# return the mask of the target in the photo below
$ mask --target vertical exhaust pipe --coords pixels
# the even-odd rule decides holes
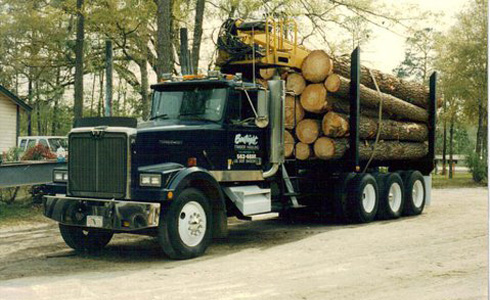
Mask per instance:
[[[279,169],[279,167],[284,161],[284,119],[285,87],[285,82],[282,80],[269,80],[268,84],[270,95],[270,161],[272,165],[271,169],[263,173],[263,177],[266,178],[274,176]]]

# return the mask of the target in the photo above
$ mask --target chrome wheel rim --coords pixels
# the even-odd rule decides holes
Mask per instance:
[[[194,201],[190,201],[184,205],[178,217],[178,229],[179,235],[183,243],[188,246],[193,247],[199,244],[203,240],[206,230],[206,215],[202,206],[198,202]]]
[[[420,208],[422,205],[424,198],[424,190],[422,182],[420,180],[416,180],[413,185],[412,190],[412,197],[413,203],[415,207]]]
[[[362,195],[362,205],[365,212],[369,214],[373,212],[376,202],[376,193],[375,188],[372,184],[368,184],[364,187]]]
[[[397,212],[400,210],[402,198],[402,189],[399,183],[395,182],[394,181],[390,187],[388,195],[388,203],[390,207],[390,208],[393,212]]]

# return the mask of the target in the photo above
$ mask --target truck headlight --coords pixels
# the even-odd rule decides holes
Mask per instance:
[[[161,185],[162,180],[161,179],[161,174],[140,174],[140,186],[156,187],[160,187]]]
[[[68,180],[68,171],[64,170],[54,170],[53,173],[53,182],[59,182],[66,183]]]

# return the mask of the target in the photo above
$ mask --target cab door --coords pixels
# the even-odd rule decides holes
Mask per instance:
[[[257,91],[231,90],[228,100],[228,111],[226,120],[227,134],[227,170],[262,170],[263,166],[266,162],[266,129],[258,128],[255,124],[255,115],[251,103],[257,109]]]

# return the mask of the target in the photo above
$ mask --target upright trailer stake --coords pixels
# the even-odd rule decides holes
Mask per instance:
[[[187,28],[180,28],[180,55],[181,71],[182,75],[186,75],[191,74],[191,71],[189,67],[190,63],[189,64],[190,57],[188,47],[188,32]]]
[[[437,116],[436,117],[437,107],[437,72],[433,72],[430,78],[430,87],[429,102],[428,111],[429,115],[428,124],[428,130],[429,128],[428,137],[429,144],[428,146],[427,165],[428,169],[425,175],[429,175],[431,171],[432,171],[434,167],[435,151],[435,135]]]
[[[350,136],[350,145],[348,161],[349,166],[347,167],[353,172],[360,172],[359,159],[359,127],[360,105],[360,58],[360,48],[358,47],[351,53],[351,69],[350,92],[350,116],[349,120]]]

